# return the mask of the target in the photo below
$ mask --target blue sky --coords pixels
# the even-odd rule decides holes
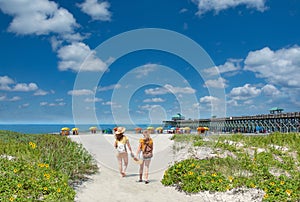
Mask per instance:
[[[300,1],[294,0],[279,1],[273,0],[179,0],[170,1],[152,0],[119,1],[81,0],[76,1],[62,0],[52,1],[48,0],[0,0],[0,42],[1,46],[0,75],[0,123],[90,123],[96,120],[100,123],[160,123],[178,112],[182,112],[188,118],[208,118],[214,115],[221,116],[237,116],[263,114],[268,113],[268,109],[275,107],[283,108],[285,112],[299,111],[300,81]],[[195,67],[179,55],[157,49],[151,49],[151,40],[187,53],[184,44],[172,41],[172,33],[185,39],[189,39],[199,45],[207,55],[204,59],[199,56],[199,61],[211,60],[212,64]],[[142,44],[138,41],[144,37],[138,35],[137,39],[128,41],[126,37],[135,30],[144,31],[154,29],[160,32],[170,31],[170,39],[150,34],[148,46],[141,50],[129,52],[117,58],[114,53],[128,46]],[[122,37],[126,36],[121,43],[114,43],[106,57],[102,57],[104,52],[102,44]],[[198,52],[190,51],[188,54],[197,56]],[[81,75],[87,75],[79,83]]]

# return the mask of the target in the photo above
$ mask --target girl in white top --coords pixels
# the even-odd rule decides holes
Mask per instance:
[[[122,127],[118,127],[114,129],[115,133],[115,137],[116,139],[114,145],[114,146],[117,150],[117,157],[119,169],[121,176],[124,177],[126,176],[126,171],[128,164],[128,155],[126,146],[127,146],[131,153],[131,156],[133,156],[132,150],[130,145],[128,137],[124,135],[126,128]],[[123,167],[123,163],[124,161],[124,165]]]

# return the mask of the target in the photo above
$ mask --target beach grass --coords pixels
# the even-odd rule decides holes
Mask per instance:
[[[161,183],[167,186],[174,186],[179,190],[188,193],[197,193],[203,191],[213,191],[222,192],[236,188],[252,188],[259,189],[264,191],[263,201],[300,201],[300,133],[294,133],[285,134],[279,133],[275,133],[268,135],[251,135],[247,136],[240,134],[215,136],[205,137],[205,141],[201,140],[202,136],[175,134],[172,139],[175,141],[191,143],[196,150],[198,146],[212,148],[215,156],[211,158],[200,159],[196,157],[177,162],[166,170]],[[231,155],[224,155],[225,153]]]
[[[1,183],[0,190],[0,197],[1,201],[74,201],[75,195],[75,188],[77,184],[87,179],[87,175],[92,174],[97,172],[98,168],[91,155],[80,145],[72,141],[66,136],[42,134],[32,135],[24,134],[8,131],[0,131],[0,179]]]

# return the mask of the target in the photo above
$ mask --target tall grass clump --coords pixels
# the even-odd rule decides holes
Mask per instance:
[[[97,172],[98,168],[91,155],[80,145],[72,141],[65,136],[41,134],[33,135],[28,135],[7,131],[0,131],[0,179],[1,183],[0,190],[0,199],[4,201],[74,201],[75,193],[74,186],[87,178],[86,175]]]

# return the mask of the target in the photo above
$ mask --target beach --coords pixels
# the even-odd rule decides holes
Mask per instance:
[[[114,135],[109,135],[81,133],[79,136],[69,136],[72,140],[81,144],[87,149],[97,162],[100,169],[97,174],[90,176],[90,180],[86,181],[76,189],[76,202],[83,202],[87,201],[91,202],[116,201],[142,201],[184,201],[188,202],[197,201],[252,201],[261,201],[262,192],[256,189],[240,190],[232,190],[221,193],[211,193],[207,191],[196,194],[188,195],[185,193],[177,191],[174,187],[166,187],[161,184],[161,180],[165,171],[173,162],[177,160],[177,155],[173,150],[173,141],[170,140],[171,134],[158,134],[152,135],[154,142],[154,156],[151,162],[149,177],[150,183],[146,184],[142,182],[137,182],[138,178],[138,171],[139,167],[130,157],[126,177],[121,177],[118,171],[117,161],[115,155],[115,150],[113,146],[114,140]],[[134,154],[138,145],[138,141],[141,135],[137,134],[126,134],[129,138]]]

